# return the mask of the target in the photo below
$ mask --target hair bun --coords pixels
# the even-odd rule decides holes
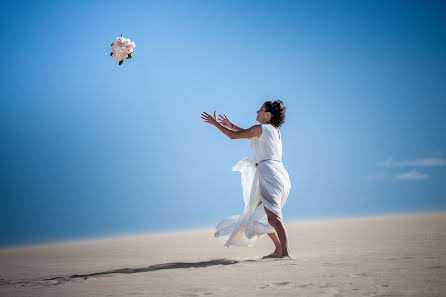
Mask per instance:
[[[265,102],[265,111],[271,113],[271,122],[274,126],[279,127],[284,123],[285,119],[285,114],[286,108],[281,100],[276,100],[274,101],[269,101]]]

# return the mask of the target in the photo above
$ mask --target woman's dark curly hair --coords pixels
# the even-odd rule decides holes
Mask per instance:
[[[267,101],[264,103],[265,107],[265,111],[271,113],[271,124],[278,128],[279,127],[285,122],[285,116],[286,108],[281,100],[276,100],[274,101]]]

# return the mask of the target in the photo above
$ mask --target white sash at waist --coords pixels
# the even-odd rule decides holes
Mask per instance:
[[[281,162],[281,160],[273,159],[265,159],[263,160],[262,160],[256,163],[256,167],[257,166],[261,163],[267,161],[272,161]]]

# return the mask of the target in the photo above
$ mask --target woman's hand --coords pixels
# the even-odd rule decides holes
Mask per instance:
[[[255,137],[259,137],[262,133],[262,129],[260,125],[255,125],[248,129],[243,129],[239,127],[232,124],[226,116],[222,117],[221,121],[232,126],[238,130],[236,131],[230,129],[221,123],[217,122],[216,111],[214,111],[214,115],[212,116],[205,112],[202,112],[201,117],[204,121],[213,125],[217,127],[221,132],[227,136],[232,139],[236,139],[247,138],[249,139]]]
[[[232,129],[233,128],[233,124],[232,123],[226,115],[225,113],[224,116],[223,116],[219,114],[219,116],[218,120],[220,123],[221,124],[225,127],[229,129]]]
[[[205,112],[202,112],[201,117],[201,118],[205,120],[204,121],[209,123],[215,126],[219,125],[218,124],[216,116],[216,111],[214,111],[214,116],[212,116]]]

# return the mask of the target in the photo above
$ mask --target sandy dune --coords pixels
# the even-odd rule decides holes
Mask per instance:
[[[265,236],[252,247],[223,247],[210,229],[185,232],[131,236],[4,249],[0,249],[0,296],[311,296],[400,296],[435,297],[446,296],[446,212],[328,220],[287,222],[294,260],[259,260],[262,256],[272,251],[273,245]]]

